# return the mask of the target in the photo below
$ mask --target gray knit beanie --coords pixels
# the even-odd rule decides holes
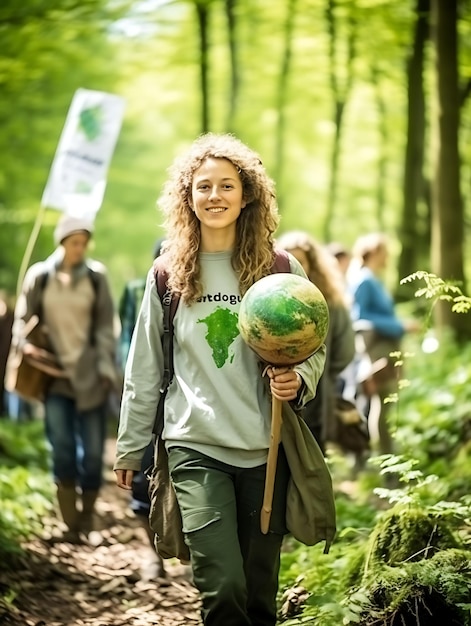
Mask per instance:
[[[78,218],[71,215],[63,214],[57,224],[54,233],[54,240],[56,247],[60,244],[69,236],[75,233],[85,231],[91,236],[94,230],[94,224],[89,219],[83,218]]]

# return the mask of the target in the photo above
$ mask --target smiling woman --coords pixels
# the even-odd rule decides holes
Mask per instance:
[[[269,386],[262,380],[260,359],[241,338],[238,323],[241,298],[256,281],[270,274],[276,257],[273,236],[279,221],[273,186],[257,154],[231,135],[208,134],[195,141],[188,152],[174,163],[159,204],[167,217],[163,261],[168,277],[167,286],[181,301],[174,318],[173,353],[175,375],[165,398],[163,435],[171,478],[181,512],[185,540],[190,552],[194,582],[201,595],[204,624],[275,626],[276,620],[276,599],[281,545],[286,529],[286,507],[289,472],[285,455],[279,454],[269,533],[262,532],[260,521],[270,437],[271,397],[303,404],[313,396],[324,365],[325,347],[298,366],[268,368]],[[135,471],[140,469],[142,452],[150,440],[163,372],[163,313],[153,270],[150,271],[127,362],[115,467],[118,486],[129,490]],[[300,264],[291,256],[289,262],[291,273],[305,276]]]
[[[193,180],[190,205],[200,222],[201,236],[201,252],[216,252],[233,248],[236,237],[236,223],[241,211],[247,204],[243,196],[242,183],[237,169],[231,162],[223,158],[208,158],[195,172]]]

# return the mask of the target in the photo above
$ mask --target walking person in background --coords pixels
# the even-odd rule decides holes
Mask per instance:
[[[23,327],[33,315],[38,315],[43,329],[47,332],[51,347],[64,371],[64,377],[53,379],[45,394],[45,425],[46,435],[51,447],[53,476],[56,483],[59,508],[67,529],[59,539],[75,543],[86,540],[94,529],[95,504],[102,484],[103,463],[107,416],[106,412],[107,398],[112,386],[116,384],[115,343],[113,328],[113,302],[104,266],[100,263],[86,258],[87,249],[93,232],[93,222],[64,214],[59,220],[54,233],[56,248],[52,255],[30,267],[26,274],[16,308],[13,334],[17,341],[21,341]],[[81,507],[77,507],[79,494],[81,499]]]
[[[166,215],[166,253],[162,256],[168,275],[168,288],[181,299],[174,318],[174,375],[165,400],[163,437],[168,453],[170,475],[182,515],[185,540],[189,548],[194,582],[200,593],[204,626],[275,626],[281,543],[286,530],[286,500],[289,471],[282,445],[279,452],[269,533],[262,534],[260,524],[271,423],[270,389],[273,397],[300,405],[312,398],[324,365],[325,347],[295,368],[268,367],[269,385],[264,383],[260,361],[239,335],[237,320],[241,298],[254,282],[271,273],[275,258],[273,236],[279,222],[273,183],[269,178],[258,155],[233,136],[207,134],[196,140],[188,152],[175,161],[159,204]],[[142,456],[150,440],[163,372],[164,359],[161,339],[163,331],[163,310],[151,269],[133,337],[126,367],[115,467],[118,486],[131,490],[134,473],[140,470]],[[305,276],[301,266],[290,256],[291,272]]]
[[[390,403],[385,402],[386,398],[397,389],[399,370],[395,365],[395,359],[390,356],[393,352],[400,350],[401,340],[406,331],[419,331],[419,325],[415,320],[403,321],[396,315],[393,298],[386,288],[382,280],[382,275],[386,268],[389,257],[387,237],[381,233],[371,233],[359,237],[353,247],[353,256],[358,268],[351,267],[348,276],[348,283],[352,298],[352,317],[355,329],[363,336],[365,348],[372,364],[386,358],[387,364],[373,378],[380,404],[377,425],[380,454],[391,454],[394,450],[393,442],[388,423],[388,414]]]
[[[302,412],[303,417],[316,438],[321,448],[325,452],[325,442],[336,442],[338,438],[338,430],[340,426],[334,415],[336,397],[339,393],[338,384],[338,376],[352,360],[355,352],[354,335],[350,314],[345,298],[343,280],[335,259],[318,243],[308,234],[302,231],[290,231],[281,235],[277,240],[277,244],[290,253],[300,262],[308,277],[319,289],[325,297],[329,310],[329,330],[325,341],[326,347],[326,359],[324,372],[320,380],[315,398],[306,404]]]

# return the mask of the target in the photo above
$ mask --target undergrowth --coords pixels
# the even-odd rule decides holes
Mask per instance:
[[[426,626],[444,623],[450,626],[471,626],[471,500],[468,495],[471,478],[471,344],[458,346],[443,336],[437,350],[431,353],[422,352],[419,339],[408,343],[406,352],[400,355],[404,374],[390,412],[391,426],[400,455],[373,458],[355,483],[353,495],[347,497],[342,490],[342,461],[334,459],[331,466],[336,492],[338,535],[328,555],[324,555],[321,548],[289,544],[282,555],[279,602],[281,622],[286,626],[312,624],[330,626],[360,624],[364,626]],[[384,489],[386,476],[396,477],[396,489]]]
[[[48,468],[48,453],[44,435],[44,426],[41,420],[18,424],[1,418],[0,423],[0,558],[5,565],[21,551],[21,541],[31,536],[41,529],[41,520],[46,513],[52,509],[52,484]]]

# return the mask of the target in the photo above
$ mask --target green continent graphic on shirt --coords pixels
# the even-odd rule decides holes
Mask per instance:
[[[217,307],[209,316],[203,319],[199,319],[197,323],[204,323],[208,329],[205,337],[212,350],[213,359],[217,367],[220,368],[224,365],[229,357],[229,348],[233,341],[239,334],[237,314],[232,312],[228,309]]]

